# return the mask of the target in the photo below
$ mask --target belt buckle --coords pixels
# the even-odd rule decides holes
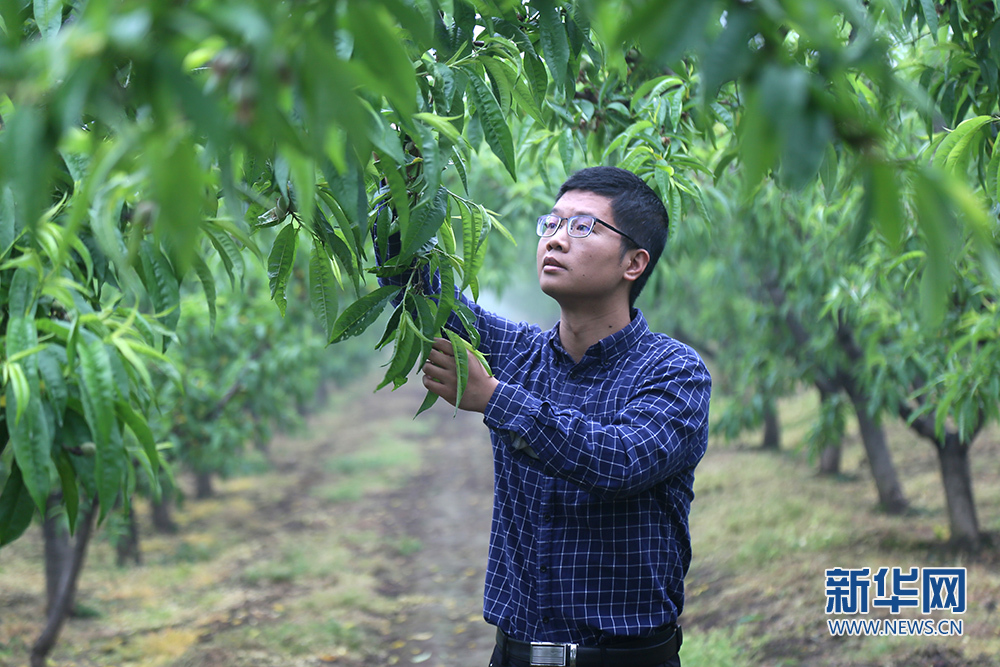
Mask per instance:
[[[530,666],[535,667],[576,667],[577,644],[568,644],[544,642],[532,642],[530,652]]]

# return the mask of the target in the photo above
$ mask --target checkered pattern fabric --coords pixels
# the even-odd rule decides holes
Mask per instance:
[[[593,644],[612,637],[641,637],[675,621],[683,608],[683,579],[691,559],[688,513],[693,496],[694,469],[706,450],[711,376],[692,349],[662,334],[653,333],[638,310],[627,327],[594,345],[577,364],[561,346],[557,326],[548,331],[508,321],[466,301],[475,314],[482,347],[500,384],[483,415],[492,437],[495,472],[495,495],[483,616],[515,639]]]
[[[693,493],[694,469],[706,451],[711,377],[695,351],[668,336],[652,332],[638,309],[627,327],[594,345],[577,364],[559,343],[558,325],[550,330],[506,320],[459,296],[473,311],[481,345],[500,384],[483,414],[492,438],[495,474],[494,506],[484,598],[484,618],[515,639],[525,641],[574,642],[588,647],[616,637],[640,638],[677,621],[684,604],[683,580],[692,559],[688,519]],[[440,280],[424,269],[423,281],[431,294],[440,290]],[[408,275],[380,279],[380,284],[404,284]],[[399,237],[389,237],[388,257],[398,252]],[[454,315],[447,326],[464,335],[462,324]]]

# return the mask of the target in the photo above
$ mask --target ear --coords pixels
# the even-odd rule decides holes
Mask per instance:
[[[632,282],[639,278],[643,273],[649,264],[650,260],[650,256],[647,250],[643,249],[637,249],[627,252],[625,259],[625,268],[623,278],[627,281]]]

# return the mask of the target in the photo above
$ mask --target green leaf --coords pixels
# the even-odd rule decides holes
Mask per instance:
[[[934,0],[920,0],[922,14],[926,22],[931,35],[935,42],[937,41],[937,34],[939,26],[937,11],[937,2]]]
[[[757,18],[759,14],[756,8],[752,10],[737,4],[726,12],[725,28],[721,34],[713,40],[711,49],[706,52],[700,74],[701,78],[700,85],[706,100],[713,100],[723,84],[741,77],[755,62],[749,44],[751,38],[757,30]]]
[[[309,280],[310,302],[313,313],[323,328],[327,342],[331,342],[339,308],[338,297],[338,285],[331,264],[331,260],[321,245],[313,244],[309,265]]]
[[[474,298],[478,299],[478,284],[476,278],[485,261],[486,253],[487,229],[488,214],[483,206],[469,202],[469,211],[468,222],[463,216],[463,238],[464,280],[463,287],[472,286]]]
[[[412,256],[430,240],[445,221],[447,213],[447,189],[440,186],[432,198],[426,198],[415,206],[412,211],[411,218],[404,227],[401,222],[402,249],[398,257],[398,263],[407,264]]]
[[[442,156],[442,151],[435,134],[429,126],[422,124],[417,124],[415,128],[416,139],[419,144],[423,168],[422,172],[427,191],[432,192],[437,191],[441,184],[441,176],[446,166]]]
[[[9,187],[0,189],[0,260],[6,259],[17,237],[16,215],[15,210],[13,193]]]
[[[411,319],[409,313],[403,311],[404,325],[397,328],[394,351],[388,368],[383,379],[378,386],[376,390],[383,388],[391,382],[396,389],[406,382],[406,376],[412,366],[420,347],[418,339],[412,327],[405,325],[405,320]]]
[[[453,144],[458,144],[461,140],[461,134],[457,129],[450,121],[452,119],[439,116],[435,114],[424,112],[413,114],[413,118],[435,129],[449,141]]]
[[[309,226],[313,225],[316,199],[316,168],[313,160],[294,151],[289,150],[283,153],[289,165],[291,180],[294,187],[292,200],[300,220]]]
[[[46,208],[50,205],[51,192],[47,188],[52,158],[45,128],[46,118],[41,108],[30,104],[23,104],[18,106],[12,117],[5,117],[5,131],[0,134],[0,147],[5,149],[4,159],[17,166],[9,175],[15,202],[14,210],[17,218],[17,224],[22,228],[34,227]]]
[[[570,51],[567,37],[566,28],[556,7],[548,0],[544,0],[536,3],[539,8],[539,32],[542,50],[546,63],[558,90],[562,91],[567,97],[571,97],[573,92],[573,80],[570,78],[568,68],[570,56]]]
[[[9,379],[6,392],[8,404],[7,420],[10,425],[14,427],[18,424],[29,404],[32,394],[32,385],[37,383],[37,366],[32,358],[25,358],[26,370],[22,364],[10,360],[13,350],[18,350],[36,338],[37,332],[32,321],[25,318],[12,318],[8,324],[7,339],[7,372]],[[9,406],[16,404],[17,408],[12,414]],[[12,399],[16,399],[16,403],[11,403]]]
[[[618,19],[618,34],[608,36],[609,43],[627,44],[636,41],[640,43],[643,56],[657,62],[670,62],[699,41],[704,40],[704,30],[710,19],[711,13],[717,9],[714,2],[688,2],[674,0],[670,2],[647,2],[640,5],[624,20]]]
[[[145,345],[133,339],[122,336],[112,336],[110,342],[114,345],[121,357],[128,361],[131,366],[141,379],[144,385],[152,392],[154,388],[151,376],[146,365],[139,357],[137,352],[132,348],[141,345]]]
[[[458,204],[462,223],[462,237],[463,241],[462,245],[463,259],[463,278],[462,289],[464,290],[469,284],[472,278],[471,269],[475,254],[476,246],[476,241],[479,232],[476,228],[476,219],[473,213],[471,204],[463,200],[456,200]]]
[[[141,277],[156,313],[157,318],[170,330],[175,330],[180,314],[180,296],[179,283],[166,257],[148,241],[143,241],[140,251],[142,271]]]
[[[298,236],[297,230],[294,225],[290,223],[281,229],[277,235],[268,258],[268,274],[271,296],[277,305],[282,317],[284,317],[286,308],[286,289],[293,268],[296,251]]]
[[[456,333],[449,329],[445,329],[445,333],[452,344],[456,367],[457,383],[456,381],[455,413],[457,416],[458,406],[460,403],[468,382],[469,373],[468,358],[468,343]]]
[[[380,349],[387,345],[389,341],[394,339],[397,333],[397,329],[399,326],[404,308],[404,304],[402,300],[397,307],[393,311],[388,320],[382,336],[379,341],[375,346],[375,349]]]
[[[11,317],[18,317],[33,318],[36,308],[36,292],[38,284],[38,279],[34,271],[23,268],[17,268],[14,273],[11,283],[9,297],[9,310]],[[13,354],[10,350],[7,354]]]
[[[376,152],[380,154],[380,158],[387,158],[397,164],[405,163],[406,159],[398,132],[391,124],[384,115],[369,107],[369,137],[374,147]],[[415,118],[421,114],[414,114]]]
[[[426,394],[424,399],[413,417],[415,418],[432,407],[439,397],[438,395],[428,391]]]
[[[391,17],[385,8],[375,3],[353,2],[347,5],[347,27],[357,38],[354,42],[354,58],[366,66],[373,76],[367,80],[369,84],[387,97],[400,112],[407,115],[415,111],[417,96],[416,82],[411,61],[403,46],[403,41]]]
[[[996,202],[1000,202],[1000,178],[998,178],[998,171],[1000,171],[1000,148],[995,140],[992,149],[992,153],[986,171],[986,194]]]
[[[62,26],[63,0],[33,0],[34,18],[43,37],[48,38],[56,34]]]
[[[543,108],[548,85],[548,76],[544,65],[541,59],[535,54],[525,52],[523,58],[523,62],[524,72],[527,78],[530,92],[533,97],[538,108]]]
[[[351,278],[357,292],[360,288],[360,278],[361,270],[358,258],[345,240],[343,231],[332,227],[323,210],[319,207],[315,232],[318,237],[328,248]],[[335,200],[332,205],[336,206]]]
[[[153,432],[144,415],[136,411],[127,403],[123,401],[115,401],[115,408],[118,419],[130,429],[142,447],[151,465],[153,475],[155,475],[159,467],[160,458]]]
[[[209,329],[214,332],[217,316],[216,302],[217,296],[215,278],[211,270],[200,255],[195,254],[193,260],[193,267],[201,285],[204,293],[209,314]]]
[[[407,186],[398,164],[393,164],[384,159],[382,173],[388,185],[391,199],[391,208],[401,228],[409,225],[410,213],[410,207],[409,194]],[[380,225],[379,232],[388,232],[388,219],[385,225]]]
[[[59,477],[70,532],[74,533],[79,509],[79,487],[74,469],[69,459],[66,450],[60,447],[54,456],[55,464]]]
[[[455,278],[454,271],[449,264],[442,267],[440,271],[441,281],[441,293],[439,299],[438,306],[433,325],[434,334],[437,335],[446,324],[450,315],[455,302]]]
[[[890,246],[898,250],[904,237],[905,224],[901,202],[901,194],[896,178],[895,168],[886,162],[878,161],[870,165],[865,191],[865,203],[864,212],[869,218],[869,222],[879,230]]]
[[[920,284],[921,316],[925,326],[935,329],[943,320],[947,309],[949,293],[954,280],[952,250],[953,244],[949,236],[957,222],[949,210],[939,182],[920,171],[915,181],[915,208],[927,251],[927,258]]]
[[[98,451],[110,447],[112,431],[115,421],[116,388],[110,359],[106,346],[102,340],[95,338],[77,345],[77,351],[80,363],[81,397],[85,417]]]
[[[401,290],[398,286],[386,285],[375,290],[359,299],[346,308],[341,314],[334,325],[331,342],[335,343],[363,333],[379,316],[387,303]]]
[[[520,76],[517,70],[506,61],[482,56],[480,60],[489,73],[492,80],[502,89],[512,96],[522,110],[526,112],[540,124],[544,125],[545,121],[539,104],[525,82]]]
[[[157,133],[146,142],[144,155],[150,174],[151,189],[159,208],[154,224],[155,238],[169,254],[171,261],[181,275],[185,272],[197,247],[201,222],[204,217],[203,206],[207,184],[207,170],[199,158],[200,147],[189,136],[173,137],[168,132]]]
[[[433,338],[437,333],[434,327],[436,311],[436,305],[434,301],[431,297],[424,295],[411,293],[407,295],[407,301],[412,305],[408,312],[416,312],[417,316],[417,329],[420,336],[426,343],[429,351],[429,347],[433,342]]]
[[[245,264],[241,251],[231,236],[225,231],[207,222],[203,228],[210,241],[217,251],[230,278],[232,287],[241,282],[244,274]]]
[[[560,156],[565,173],[570,175],[573,171],[573,166],[574,148],[572,130],[565,127],[559,135],[558,144]]]
[[[25,486],[38,507],[44,510],[51,485],[53,466],[51,451],[53,434],[45,414],[41,399],[35,392],[29,396],[25,406],[17,405],[18,401],[16,396],[7,396],[7,417],[10,441],[13,447],[14,455],[22,471]],[[22,418],[15,422],[12,417],[14,412],[22,412]]]
[[[32,501],[32,497],[24,483],[21,470],[15,461],[0,494],[0,547],[10,544],[23,534],[30,525],[34,514],[35,505]]]
[[[493,152],[500,160],[512,177],[516,181],[515,156],[511,132],[497,101],[484,81],[473,73],[470,73],[469,79],[471,87],[470,92],[476,108],[475,116],[481,123],[485,139]]]
[[[347,168],[344,172],[336,172],[329,163],[322,165],[330,192],[344,218],[340,218],[336,209],[332,210],[355,255],[361,254],[357,244],[362,232],[366,230],[368,204],[363,171],[357,160],[349,156]]]
[[[992,116],[978,116],[964,121],[960,124],[942,140],[934,154],[932,164],[938,168],[957,173],[959,167],[965,163],[969,156],[970,148],[974,139],[982,140],[982,135],[978,133],[980,129],[994,120]]]
[[[37,365],[40,377],[43,382],[46,397],[53,410],[57,425],[61,424],[63,415],[66,408],[69,394],[67,385],[63,374],[62,365],[65,359],[65,355],[60,348],[50,346],[40,352],[37,356]]]

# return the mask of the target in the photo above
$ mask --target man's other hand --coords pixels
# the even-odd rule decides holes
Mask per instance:
[[[452,405],[456,405],[457,383],[457,368],[452,342],[443,338],[435,338],[434,344],[426,362],[423,367],[423,384],[427,390],[443,398]],[[483,413],[499,381],[487,373],[486,369],[470,351],[466,351],[468,358],[469,377],[458,407],[465,410]]]

